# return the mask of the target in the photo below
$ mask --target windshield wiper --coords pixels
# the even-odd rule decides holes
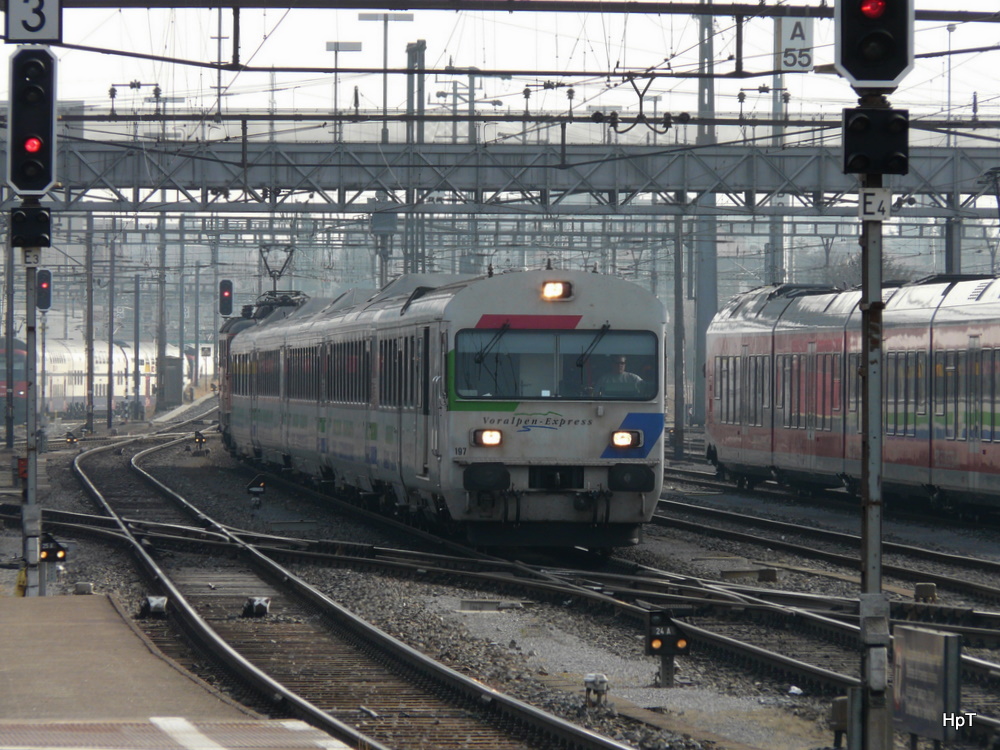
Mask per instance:
[[[585,365],[594,350],[610,328],[610,324],[606,322],[601,328],[587,348],[577,359],[575,363],[576,367],[581,368]]]
[[[482,364],[488,354],[496,345],[502,337],[510,328],[509,322],[505,322],[483,349],[474,356],[474,364]]]

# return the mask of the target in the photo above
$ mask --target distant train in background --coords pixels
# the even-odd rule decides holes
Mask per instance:
[[[84,342],[50,338],[45,343],[44,364],[39,350],[36,366],[39,389],[36,395],[39,410],[53,416],[82,417],[86,411],[87,379],[87,352]],[[138,400],[134,384],[135,358],[132,345],[124,342],[114,342],[112,350],[113,410],[120,415],[131,414],[129,405],[137,401],[144,410],[151,407],[155,400],[157,347],[155,343],[140,343],[138,354],[139,376]],[[94,412],[106,413],[108,391],[108,365],[109,353],[107,341],[94,341]],[[14,366],[13,385],[15,422],[24,422],[26,413],[26,344],[15,339],[13,354]],[[214,363],[210,347],[198,346],[199,378],[208,382],[213,375]],[[0,401],[7,397],[7,352],[0,338]],[[182,387],[186,389],[192,381],[194,354],[189,350],[183,365]],[[167,345],[166,356],[176,361],[179,357],[179,348]]]
[[[708,459],[726,476],[745,487],[771,478],[804,490],[845,485],[852,492],[859,490],[862,461],[862,334],[859,291],[784,285],[759,288],[734,297],[714,318],[707,335],[706,439]],[[883,289],[883,485],[888,495],[909,496],[920,493],[943,505],[1000,506],[1000,277],[943,275]]]

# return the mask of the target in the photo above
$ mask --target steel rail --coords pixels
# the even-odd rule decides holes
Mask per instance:
[[[155,562],[119,515],[111,507],[81,466],[81,458],[108,450],[113,446],[106,446],[76,456],[71,467],[92,498],[119,522],[122,532],[129,541],[131,550],[146,573],[161,588],[171,601],[173,613],[180,621],[188,635],[225,662],[227,666],[261,694],[272,696],[273,702],[286,704],[296,714],[335,737],[356,747],[371,750],[391,750],[330,715],[292,692],[257,668],[226,643],[190,605],[162,568]],[[178,444],[187,438],[181,438],[166,445]]]
[[[669,528],[678,528],[725,537],[730,539],[801,554],[855,570],[860,562],[858,557],[817,549],[771,537],[764,537],[748,533],[660,515],[654,515],[651,522]],[[908,581],[934,583],[951,589],[974,594],[993,600],[1000,600],[1000,588],[990,585],[967,581],[936,573],[883,563],[882,567],[883,573]],[[978,558],[968,558],[925,550],[884,542],[883,551],[920,557],[941,562],[978,568],[1000,574],[1000,564]],[[787,530],[801,534],[806,533],[840,543],[851,541],[858,544],[858,537],[840,532],[828,532],[817,529],[807,529],[791,524],[763,519],[760,524],[779,528],[781,524]],[[660,503],[682,505],[685,512],[692,512],[698,515],[721,515],[732,521],[740,519],[740,515],[721,510],[718,514],[709,509],[661,500]],[[758,518],[743,516],[742,521],[758,523]]]
[[[293,589],[295,593],[315,606],[345,629],[376,645],[399,661],[417,669],[423,674],[435,676],[438,682],[452,690],[511,718],[563,743],[566,747],[590,750],[628,750],[628,746],[550,714],[465,676],[423,654],[355,615],[242,539],[236,534],[199,511],[176,492],[137,464],[142,458],[169,445],[138,452],[131,459],[130,465],[146,482],[171,499],[195,513],[215,530],[230,537],[254,567],[267,577]]]

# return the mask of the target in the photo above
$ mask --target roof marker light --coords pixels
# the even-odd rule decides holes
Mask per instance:
[[[572,283],[561,281],[545,281],[542,287],[542,298],[547,301],[564,300],[568,299],[572,297]]]

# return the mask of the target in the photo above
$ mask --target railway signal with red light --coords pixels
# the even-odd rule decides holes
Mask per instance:
[[[834,11],[836,32],[835,37],[835,69],[857,89],[894,90],[914,65],[913,39],[914,21],[914,0],[836,0]]]
[[[47,310],[51,308],[52,292],[52,274],[50,270],[46,269],[38,269],[36,277],[36,307],[40,310]]]
[[[47,47],[27,46],[18,49],[11,58],[8,119],[7,181],[17,194],[25,196],[40,196],[46,194],[56,182],[56,57]]]
[[[836,28],[836,48],[834,54],[834,68],[857,89],[894,90],[913,67],[913,0],[838,0],[834,5],[833,15]]]
[[[232,315],[233,309],[233,281],[225,279],[219,282],[219,313],[224,316],[228,316]]]

